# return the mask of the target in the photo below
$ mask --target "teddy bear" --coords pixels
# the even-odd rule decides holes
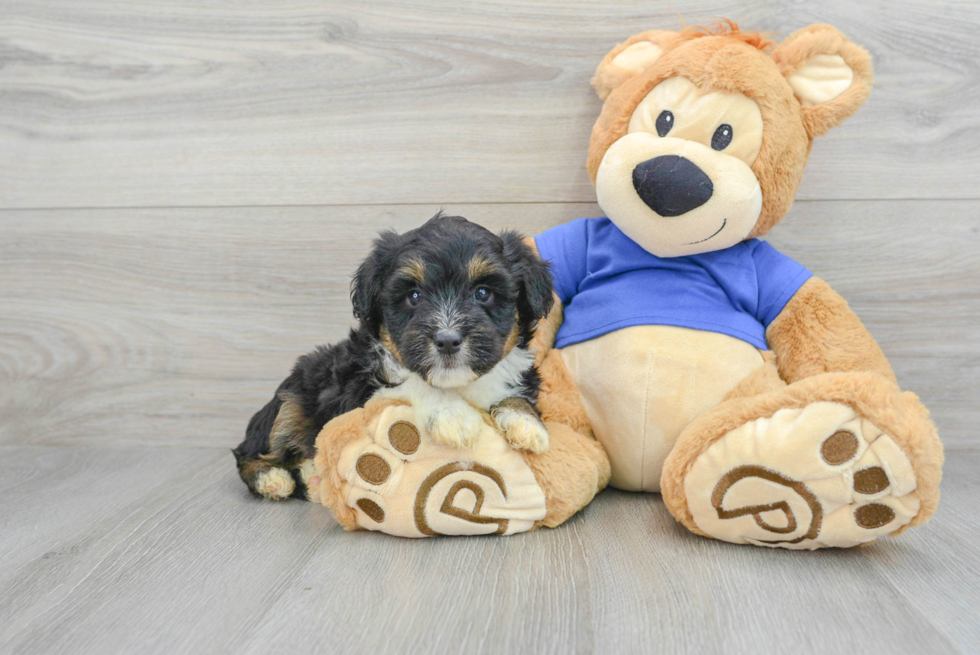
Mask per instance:
[[[484,451],[469,453],[440,451],[419,430],[409,405],[375,402],[326,426],[320,437],[311,494],[332,509],[345,526],[406,535],[512,533],[561,523],[587,504],[607,482],[618,489],[660,493],[669,512],[692,533],[734,543],[795,549],[858,546],[925,522],[937,509],[943,449],[926,409],[913,393],[902,391],[882,350],[846,303],[829,285],[761,239],[786,216],[793,202],[814,139],[844,121],[868,98],[873,77],[870,55],[830,25],[807,26],[778,43],[725,20],[713,27],[645,31],[612,48],[597,68],[593,85],[604,104],[591,136],[586,164],[605,218],[571,220],[528,241],[550,265],[559,302],[538,330],[534,345],[544,381],[540,407],[553,441],[550,451],[536,455],[507,449],[488,425]],[[395,445],[404,431],[415,448],[410,454]]]

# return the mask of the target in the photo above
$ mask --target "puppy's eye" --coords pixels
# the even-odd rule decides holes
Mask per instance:
[[[660,113],[657,119],[655,125],[657,132],[660,137],[666,136],[672,128],[674,124],[674,117],[671,111],[665,110]]]
[[[716,130],[713,135],[711,143],[712,148],[719,151],[724,150],[731,142],[733,138],[733,128],[728,124],[721,124]]]
[[[487,303],[491,301],[493,297],[492,292],[488,288],[484,287],[478,287],[474,293],[474,298],[479,302],[483,303]]]
[[[419,302],[421,298],[421,294],[418,290],[414,290],[408,295],[406,299],[406,303],[411,307],[415,307]]]

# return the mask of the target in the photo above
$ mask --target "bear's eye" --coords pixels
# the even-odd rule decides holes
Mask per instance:
[[[712,148],[719,151],[723,150],[731,143],[733,136],[733,128],[728,124],[721,124],[716,130],[713,135],[711,143]]]
[[[418,305],[421,298],[421,293],[417,290],[413,290],[406,298],[406,302],[410,307],[414,307]]]
[[[668,110],[663,110],[657,118],[655,125],[657,132],[660,137],[666,136],[670,131],[674,124],[674,115]]]

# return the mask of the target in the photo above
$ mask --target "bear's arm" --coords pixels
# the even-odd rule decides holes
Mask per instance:
[[[775,354],[780,377],[788,383],[826,372],[871,371],[894,381],[895,376],[882,350],[854,312],[849,307],[846,301],[821,279],[812,277],[801,287],[767,328],[766,336],[769,347]]]

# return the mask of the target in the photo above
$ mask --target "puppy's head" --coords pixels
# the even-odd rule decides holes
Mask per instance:
[[[444,216],[440,213],[416,229],[401,235],[384,231],[354,277],[351,294],[356,318],[404,366],[438,388],[462,387],[488,372],[515,347],[526,347],[532,336],[535,323],[549,312],[553,302],[552,281],[546,265],[524,244],[519,233],[507,231],[497,235],[461,217]]]

